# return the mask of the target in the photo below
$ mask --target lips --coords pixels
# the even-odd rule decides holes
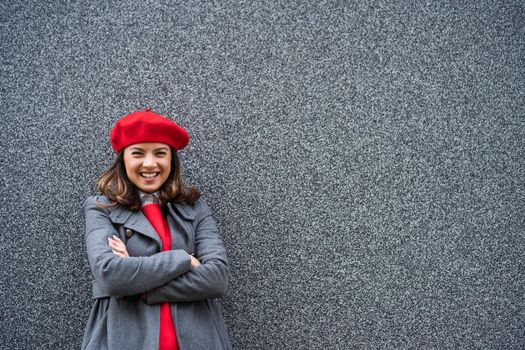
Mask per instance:
[[[139,174],[141,175],[140,176],[147,179],[151,179],[157,177],[160,173],[161,172],[147,173],[143,172]]]
[[[160,172],[142,172],[140,173],[139,173],[142,180],[145,184],[151,184],[156,183],[157,179],[159,178]]]

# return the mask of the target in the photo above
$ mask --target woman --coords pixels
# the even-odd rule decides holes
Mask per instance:
[[[88,198],[85,203],[86,221],[86,247],[93,278],[93,303],[81,349],[199,350],[232,349],[217,299],[226,293],[229,273],[224,246],[209,208],[201,198],[197,188],[183,185],[177,152],[188,144],[189,136],[183,128],[169,120],[148,110],[132,113],[120,119],[111,131],[110,139],[117,156],[116,160],[98,180],[97,188],[101,195]]]

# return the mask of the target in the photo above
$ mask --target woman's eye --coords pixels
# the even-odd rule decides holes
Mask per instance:
[[[157,156],[165,156],[166,154],[166,152],[159,152],[158,151]]]
[[[140,152],[133,152],[130,154],[134,156],[138,155],[142,155],[142,153]]]

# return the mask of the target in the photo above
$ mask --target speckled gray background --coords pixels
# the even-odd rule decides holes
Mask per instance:
[[[0,5],[2,182],[0,252],[0,348],[5,349],[78,349],[90,306],[90,279],[83,239],[83,199],[93,193],[94,180],[114,159],[107,134],[118,117],[146,106],[179,122],[193,135],[191,145],[181,153],[186,178],[201,187],[219,223],[229,253],[232,271],[230,289],[222,305],[235,349],[521,349],[525,347],[525,278],[524,265],[525,13],[522,1],[239,1],[2,1]]]

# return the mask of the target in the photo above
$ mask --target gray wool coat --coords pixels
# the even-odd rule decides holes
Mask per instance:
[[[180,350],[213,350],[232,349],[217,297],[221,297],[226,293],[229,275],[226,253],[215,222],[207,205],[201,198],[192,206],[185,203],[168,203],[169,212],[167,218],[172,238],[172,250],[161,252],[161,240],[142,212],[119,207],[103,209],[96,206],[96,202],[110,203],[105,196],[93,196],[85,201],[86,225],[86,248],[93,278],[93,302],[81,349],[92,350],[112,349],[119,350],[157,350],[159,338],[160,304],[169,301]],[[114,255],[108,245],[108,238],[115,234],[125,243],[130,257],[122,258]],[[192,270],[189,254],[194,254],[203,264]]]

